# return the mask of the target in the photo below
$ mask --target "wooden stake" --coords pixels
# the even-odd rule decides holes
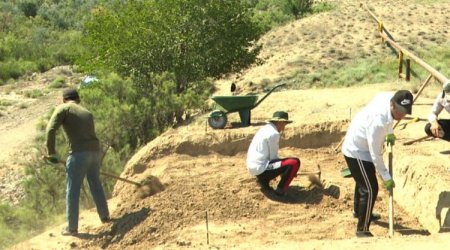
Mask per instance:
[[[207,245],[209,245],[209,236],[208,221],[208,214],[206,210],[205,212],[206,216],[205,214],[206,227],[206,231],[208,232],[206,232],[207,240]]]

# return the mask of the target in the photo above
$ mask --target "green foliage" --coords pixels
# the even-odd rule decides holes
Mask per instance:
[[[25,74],[38,71],[43,72],[57,65],[73,64],[74,59],[80,52],[83,48],[80,42],[81,34],[83,27],[83,23],[89,15],[92,8],[99,2],[95,0],[85,1],[79,0],[57,1],[29,0],[21,0],[19,1],[10,1],[0,2],[0,83],[7,83],[9,79],[16,79]]]
[[[37,14],[38,9],[38,5],[36,2],[36,1],[27,0],[23,0],[19,2],[18,6],[19,8],[23,13],[26,17],[35,17]]]
[[[24,91],[24,93],[23,93],[25,97],[32,98],[36,98],[40,97],[44,95],[43,90],[39,89],[34,89],[32,90]]]
[[[81,87],[80,92],[83,104],[93,111],[97,123],[96,126],[100,139],[106,144],[118,151],[129,146],[132,150],[152,139],[174,123],[174,113],[191,110],[197,108],[201,108],[205,105],[203,100],[209,95],[208,91],[213,83],[206,81],[200,81],[192,84],[192,88],[188,89],[182,94],[177,94],[176,82],[175,75],[166,73],[161,75],[153,74],[148,83],[133,84],[131,79],[123,79],[115,74],[108,75],[102,79],[90,83],[89,85]]]
[[[0,249],[5,249],[18,242],[23,241],[45,229],[45,226],[61,219],[53,213],[46,212],[45,216],[26,204],[24,204],[18,207],[13,207],[7,204],[0,203]]]
[[[312,13],[318,13],[325,12],[333,10],[337,7],[335,3],[332,3],[324,1],[320,1],[320,2],[314,4],[312,8]]]
[[[118,3],[111,8],[103,7],[97,9],[92,20],[86,23],[86,33],[83,40],[87,47],[92,49],[80,63],[88,70],[93,71],[99,68],[111,69],[126,77],[131,76],[138,82],[148,82],[151,73],[161,74],[165,72],[172,72],[176,75],[177,91],[180,93],[190,88],[193,82],[201,80],[207,77],[217,77],[227,73],[236,72],[254,63],[261,47],[253,45],[262,34],[255,24],[250,20],[250,12],[237,0],[219,1],[169,0],[171,1],[154,1]]]
[[[10,100],[0,99],[0,106],[10,106],[14,104],[15,102],[16,104],[16,101]]]
[[[52,88],[61,88],[66,86],[66,81],[65,77],[59,76],[53,80],[50,84],[49,87]]]
[[[448,66],[448,62],[450,59],[450,42],[448,42],[440,46],[427,47],[427,48],[423,47],[419,47],[415,53],[429,65],[434,68],[448,78],[450,77],[450,69]],[[411,68],[419,74],[420,78],[424,79],[430,74],[425,70],[420,66],[416,66],[411,60]]]
[[[110,9],[105,6],[96,9],[92,20],[86,23],[86,32],[83,42],[90,50],[80,62],[84,69],[94,72],[100,68],[117,72],[123,77],[131,77],[132,85],[130,95],[137,101],[123,103],[130,106],[122,106],[126,115],[133,115],[137,124],[133,136],[145,142],[175,122],[179,123],[191,115],[188,110],[202,108],[212,86],[210,82],[203,80],[209,77],[218,77],[224,74],[240,71],[255,62],[261,47],[254,44],[262,33],[251,20],[250,13],[242,4],[240,0],[218,1],[196,1],[172,0],[168,1],[155,1],[118,3]],[[132,146],[139,145],[138,141],[130,142]]]
[[[287,7],[292,15],[296,18],[294,19],[298,19],[300,18],[308,13],[312,12],[312,8],[313,6],[314,0],[288,0],[287,3]]]
[[[247,0],[242,1],[253,10],[253,19],[261,26],[263,30],[267,31],[274,27],[282,25],[294,20],[299,19],[311,13],[316,13],[333,9],[335,6],[325,1],[317,2],[313,0],[261,0],[257,1]]]
[[[377,57],[361,59],[345,62],[337,62],[325,68],[325,67],[319,69],[315,71],[302,70],[295,73],[290,77],[284,80],[292,81],[292,86],[297,86],[297,88],[321,87],[334,86],[350,86],[358,84],[366,84],[377,83],[396,80],[398,78],[397,73],[397,59],[394,57],[389,56],[385,57]]]

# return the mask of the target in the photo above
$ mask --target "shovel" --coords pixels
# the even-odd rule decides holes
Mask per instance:
[[[100,171],[100,174],[114,179],[129,183],[130,184],[136,185],[138,187],[142,187],[142,184],[134,181],[132,181],[128,179],[122,178],[118,176],[106,172]],[[46,162],[53,163],[49,161],[49,157],[45,156],[42,157]],[[58,163],[64,165],[65,165],[65,161],[60,160]]]
[[[393,188],[389,190],[389,236],[392,237],[393,237],[394,233],[394,228],[393,230],[394,222],[394,216],[393,197]],[[391,176],[392,179],[393,177],[393,154],[392,145],[390,145],[388,149],[388,156],[389,164],[388,162],[389,168],[389,172]]]

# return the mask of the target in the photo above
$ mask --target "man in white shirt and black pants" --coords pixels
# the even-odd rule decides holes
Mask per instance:
[[[258,183],[264,191],[274,191],[277,196],[286,196],[289,186],[299,169],[300,165],[300,160],[297,158],[284,158],[280,159],[278,155],[280,136],[286,125],[291,122],[288,117],[288,113],[283,111],[276,111],[266,125],[259,129],[255,135],[248,149],[246,164],[249,172],[256,177]],[[278,176],[282,177],[275,190],[273,190],[269,184],[271,180],[276,178]]]
[[[355,190],[355,205],[354,209],[358,219],[356,237],[373,237],[369,229],[371,221],[373,208],[378,194],[378,183],[375,171],[376,168],[383,180],[385,187],[389,190],[393,188],[395,184],[389,172],[386,168],[383,159],[383,146],[386,139],[393,145],[395,138],[393,134],[393,121],[402,119],[407,114],[411,114],[413,101],[413,96],[408,90],[399,90],[395,94],[389,93],[381,93],[374,97],[370,103],[365,107],[354,117],[346,134],[342,149],[346,161],[350,171],[356,183]]]
[[[425,132],[430,136],[443,139],[443,140],[450,141],[450,119],[437,119],[442,110],[445,109],[450,114],[450,83],[447,83],[444,87],[444,89],[437,97],[432,107],[432,109],[428,119],[429,123],[426,124],[425,128]]]

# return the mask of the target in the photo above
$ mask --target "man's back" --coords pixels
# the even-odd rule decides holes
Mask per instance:
[[[48,136],[47,141],[49,148],[54,149],[54,140],[51,138],[55,136],[56,130],[62,125],[69,141],[69,145],[71,152],[97,151],[100,149],[99,142],[96,136],[95,132],[94,119],[92,113],[80,105],[74,102],[67,102],[57,107],[47,127]]]

